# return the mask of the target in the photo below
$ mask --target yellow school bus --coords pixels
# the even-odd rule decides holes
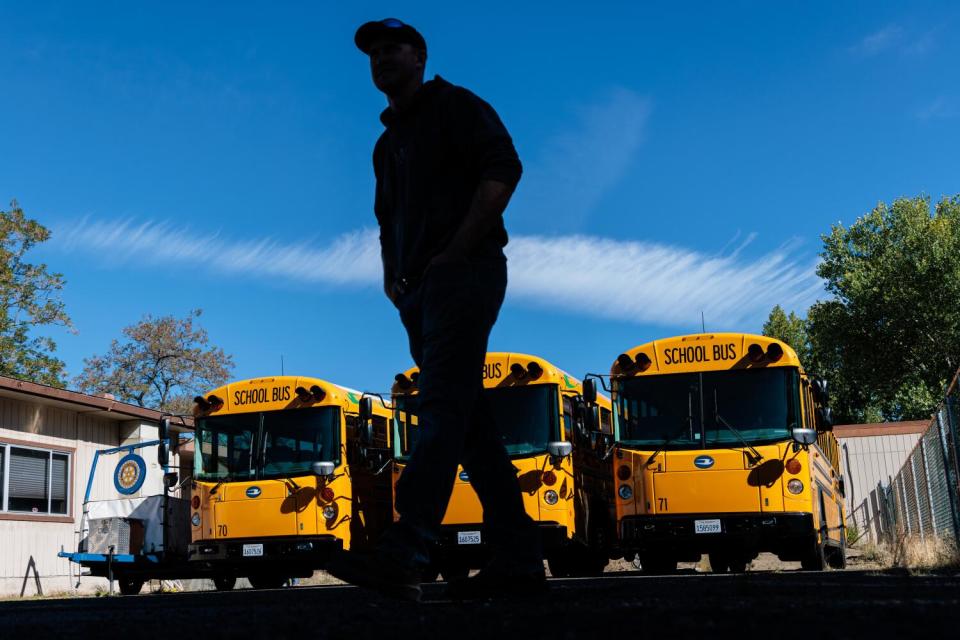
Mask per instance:
[[[280,376],[232,382],[195,399],[195,454],[192,490],[190,559],[218,570],[217,588],[231,589],[237,577],[246,576],[255,588],[278,587],[293,577],[305,577],[322,567],[335,551],[369,544],[392,519],[390,474],[377,475],[377,467],[389,457],[389,410],[374,407],[371,422],[362,429],[357,415],[360,393],[313,377]]]
[[[542,358],[518,353],[487,353],[483,370],[484,393],[517,474],[526,511],[539,526],[544,551],[553,575],[587,575],[603,573],[608,557],[587,546],[586,533],[578,519],[580,499],[575,471],[572,439],[575,428],[575,410],[582,391],[581,382]],[[441,574],[448,579],[484,565],[487,551],[482,530],[482,507],[466,472],[460,467],[442,524],[440,540],[432,555],[435,559],[428,578]],[[417,398],[418,368],[413,368],[396,376],[392,391],[395,414],[393,439],[395,462],[393,470],[394,487],[418,439]],[[609,400],[600,396],[595,410],[611,416]]]
[[[616,523],[616,543],[626,559],[636,555],[642,570],[655,573],[674,571],[678,561],[697,561],[707,553],[713,572],[739,572],[762,551],[774,552],[783,560],[800,560],[804,569],[822,569],[826,563],[839,568],[845,565],[843,486],[837,443],[833,433],[825,383],[806,374],[794,351],[782,341],[762,336],[734,333],[679,336],[640,345],[619,355],[611,368],[611,387],[614,405],[614,433],[605,456],[614,491],[607,498]],[[585,394],[589,402],[596,386],[588,379]]]

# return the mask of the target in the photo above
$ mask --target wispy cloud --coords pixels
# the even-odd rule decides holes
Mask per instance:
[[[896,25],[889,25],[864,37],[856,44],[851,47],[851,50],[859,55],[868,56],[876,55],[891,48],[900,41],[903,35],[903,29]]]
[[[589,316],[668,326],[692,324],[702,309],[713,326],[735,327],[760,321],[775,303],[791,309],[803,309],[824,290],[810,263],[799,258],[795,246],[785,245],[753,259],[742,257],[742,250],[754,237],[750,235],[730,253],[711,255],[671,245],[606,239],[577,235],[564,237],[516,236],[508,246],[510,265],[510,300]],[[283,244],[271,240],[235,241],[165,224],[98,221],[86,221],[55,233],[53,248],[98,256],[107,267],[138,263],[164,264],[192,271],[199,269],[255,277],[274,276],[336,286],[377,286],[382,279],[376,229],[365,229],[335,237],[323,247],[319,243]]]
[[[955,103],[943,97],[938,97],[929,103],[918,109],[915,115],[918,120],[930,120],[952,118],[960,115],[960,109],[958,109]]]
[[[896,52],[905,56],[923,56],[931,50],[936,43],[936,38],[939,31],[938,27],[924,31],[909,30],[895,24],[884,27],[864,37],[848,49],[854,54],[863,57],[871,57],[887,52]]]
[[[650,100],[626,88],[618,87],[591,103],[580,107],[568,128],[548,139],[525,176],[514,209],[534,207],[538,211],[550,211],[554,220],[559,220],[567,228],[577,228],[608,191],[622,180],[642,142],[646,123],[650,113]]]

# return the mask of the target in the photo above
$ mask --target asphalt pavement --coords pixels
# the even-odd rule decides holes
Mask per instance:
[[[955,637],[960,620],[960,576],[911,576],[901,572],[829,571],[816,573],[785,572],[732,575],[689,574],[664,577],[622,573],[587,579],[551,579],[548,594],[505,600],[457,602],[445,598],[442,582],[424,587],[424,601],[418,604],[395,601],[349,586],[297,587],[256,591],[163,593],[134,596],[0,602],[0,629],[4,638],[171,638],[201,640],[212,638],[494,638],[510,636],[573,638],[625,633],[632,637],[716,637],[721,635],[802,638],[881,638],[902,636]]]

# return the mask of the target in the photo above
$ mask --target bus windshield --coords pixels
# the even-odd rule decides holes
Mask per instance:
[[[798,423],[799,379],[797,371],[791,368],[771,368],[765,369],[719,371],[634,377],[619,382],[618,409],[620,416],[620,441],[627,445],[661,447],[668,449],[691,449],[717,447],[735,447],[743,445],[731,426],[750,444],[779,441],[790,437],[792,428]]]
[[[338,407],[319,407],[307,409],[226,415],[202,418],[197,421],[196,434],[198,449],[195,459],[195,477],[199,480],[237,480],[279,477],[310,472],[312,461],[340,461],[340,412]]]
[[[483,393],[488,405],[491,416],[499,431],[508,454],[515,457],[532,455],[545,451],[548,442],[559,438],[559,419],[557,390],[555,385],[531,385],[533,386],[485,389]],[[396,417],[399,437],[397,438],[398,454],[401,458],[408,458],[419,438],[420,433],[417,416],[418,396],[401,396],[396,399]]]

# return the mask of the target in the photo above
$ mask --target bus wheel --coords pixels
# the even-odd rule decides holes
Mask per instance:
[[[548,558],[548,566],[552,577],[557,578],[562,578],[571,577],[572,573],[572,564],[566,556],[560,555],[558,556],[552,556]]]
[[[846,568],[846,548],[845,539],[842,538],[840,546],[831,550],[827,558],[830,568],[842,570]]]
[[[740,559],[735,559],[730,561],[729,568],[731,573],[745,573],[747,568],[747,561]]]
[[[117,578],[119,588],[121,595],[135,595],[139,594],[144,584],[144,580],[125,576]]]
[[[807,554],[801,559],[801,569],[807,571],[822,571],[825,566],[825,552],[824,545],[817,540],[813,542],[812,548],[808,550]]]
[[[642,572],[649,574],[664,574],[675,573],[677,566],[677,561],[674,559],[659,557],[654,557],[641,555],[639,558],[640,568]]]
[[[252,587],[256,589],[274,589],[283,587],[287,581],[286,577],[282,575],[270,574],[259,574],[255,575],[247,576]]]
[[[215,576],[213,580],[216,591],[229,591],[234,589],[236,584],[237,578],[234,576]]]
[[[442,579],[447,582],[451,582],[466,579],[469,575],[470,570],[469,566],[458,564],[444,566],[440,572]]]
[[[731,565],[729,557],[723,554],[717,553],[711,553],[708,555],[711,572],[714,573],[726,573],[730,571]]]

